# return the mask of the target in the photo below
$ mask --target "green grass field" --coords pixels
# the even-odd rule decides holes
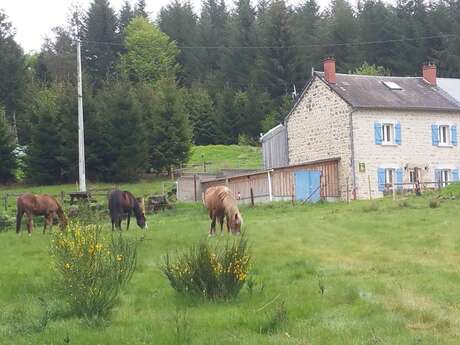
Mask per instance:
[[[0,344],[82,344],[220,344],[268,344],[323,345],[338,344],[387,345],[460,344],[460,200],[443,201],[439,208],[428,208],[428,196],[401,203],[386,199],[380,201],[293,206],[289,204],[275,204],[242,209],[253,258],[251,277],[256,283],[252,289],[245,287],[235,300],[227,302],[211,302],[177,296],[159,269],[164,254],[188,247],[203,238],[214,243],[232,239],[229,235],[207,238],[209,223],[205,212],[200,205],[179,205],[176,209],[149,217],[150,228],[139,247],[138,266],[133,278],[109,320],[97,327],[66,313],[66,307],[54,292],[48,251],[51,237],[36,229],[32,236],[16,236],[13,231],[0,233]],[[125,236],[140,238],[143,231],[132,228]],[[274,332],[261,332],[268,328]]]
[[[262,155],[260,147],[229,145],[210,145],[208,146],[196,146],[192,148],[191,155],[188,165],[202,165],[204,161],[209,162],[209,169],[234,168],[257,169],[262,166]]]

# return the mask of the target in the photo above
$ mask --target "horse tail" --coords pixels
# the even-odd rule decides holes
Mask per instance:
[[[61,205],[57,202],[57,213],[61,223],[62,228],[66,228],[68,224],[68,220],[63,209]]]

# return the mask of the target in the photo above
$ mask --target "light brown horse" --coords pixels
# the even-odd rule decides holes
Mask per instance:
[[[44,227],[43,232],[44,234],[48,226],[52,227],[53,221],[56,216],[59,218],[61,230],[67,226],[67,219],[61,206],[56,199],[48,195],[34,195],[30,193],[26,193],[19,196],[17,200],[16,230],[19,234],[21,227],[21,222],[24,212],[27,216],[28,220],[27,228],[28,226],[28,233],[31,234],[33,227],[33,215],[39,215],[44,216]]]
[[[208,210],[211,221],[211,228],[209,234],[214,236],[216,232],[215,225],[216,227],[216,220],[219,220],[221,227],[221,233],[222,235],[224,218],[226,218],[227,232],[232,231],[233,234],[239,234],[241,231],[241,227],[244,222],[237,206],[237,202],[232,195],[230,189],[225,186],[215,186],[207,189],[204,195],[204,199],[203,201],[205,206]]]

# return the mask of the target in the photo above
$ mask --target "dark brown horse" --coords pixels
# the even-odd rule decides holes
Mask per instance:
[[[205,193],[203,203],[208,210],[211,221],[211,228],[209,234],[211,235],[215,235],[216,229],[215,230],[216,220],[219,220],[221,228],[221,233],[222,235],[224,218],[226,218],[227,232],[232,231],[233,234],[238,234],[241,232],[241,228],[243,221],[242,217],[237,206],[237,202],[232,195],[230,189],[225,186],[215,186],[207,189]]]
[[[59,218],[61,230],[67,226],[67,219],[61,206],[56,199],[48,195],[34,195],[30,193],[25,193],[18,197],[17,202],[16,231],[19,234],[21,227],[21,222],[24,212],[27,216],[28,220],[28,233],[31,234],[33,227],[33,215],[40,215],[45,217],[43,233],[45,233],[47,226],[52,227],[53,221],[56,216]]]
[[[111,192],[108,197],[108,202],[110,214],[112,225],[112,231],[116,226],[121,231],[121,223],[124,215],[127,215],[127,231],[129,228],[130,223],[130,219],[132,212],[136,217],[137,223],[139,227],[143,229],[148,227],[146,221],[144,210],[144,205],[142,198],[140,203],[134,196],[133,194],[127,191],[120,191],[116,190]]]

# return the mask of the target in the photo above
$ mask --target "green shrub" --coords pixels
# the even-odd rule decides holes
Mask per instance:
[[[203,241],[173,259],[168,255],[166,255],[162,269],[163,272],[168,279],[172,287],[177,291],[183,294],[202,296],[208,299],[228,299],[237,295],[246,281],[249,269],[250,257],[248,253],[247,240],[242,236],[230,244],[228,243],[224,246],[220,248],[211,248],[207,241]]]
[[[379,207],[378,203],[374,202],[370,202],[370,203],[366,205],[363,207],[363,211],[367,213],[369,212],[373,212],[378,211]]]
[[[103,234],[101,225],[81,225],[77,223],[71,223],[65,231],[54,233],[50,252],[52,256],[55,270],[59,273],[57,282],[60,289],[68,300],[72,308],[77,315],[91,317],[106,316],[116,303],[121,288],[129,282],[136,267],[136,245],[122,237],[121,233],[109,236]]]
[[[15,225],[15,219],[7,214],[5,213],[0,212],[0,232],[5,231],[7,231],[13,229]]]
[[[402,200],[398,202],[398,207],[403,208],[407,208],[411,207],[411,206],[408,200],[406,199]]]
[[[440,205],[440,200],[435,198],[431,198],[433,199],[430,199],[429,203],[429,207],[432,208],[438,208]]]

